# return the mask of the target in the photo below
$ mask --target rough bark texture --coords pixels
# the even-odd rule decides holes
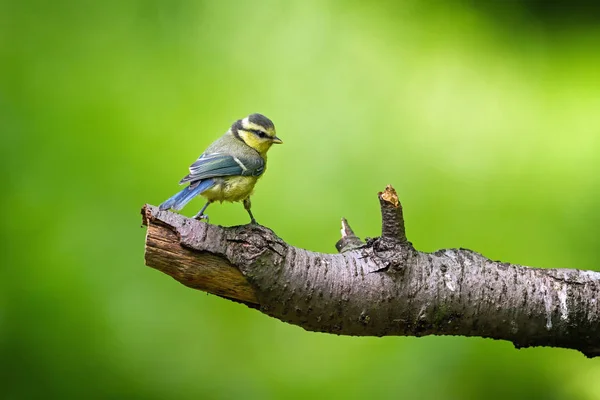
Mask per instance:
[[[342,254],[322,254],[290,246],[265,227],[254,225],[225,228],[194,220],[147,205],[142,211],[148,230],[146,245],[146,264],[172,276],[185,285],[244,303],[269,315],[312,331],[362,336],[407,335],[464,335],[509,340],[517,347],[548,346],[576,349],[590,357],[600,355],[600,308],[599,303],[600,273],[570,269],[541,269],[494,261],[468,249],[448,249],[430,253],[417,252],[405,236],[402,209],[394,190],[389,186],[379,197],[383,217],[382,237],[363,243],[354,234],[345,220],[342,224],[342,239],[335,245]]]

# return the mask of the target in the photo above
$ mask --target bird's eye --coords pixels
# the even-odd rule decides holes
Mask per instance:
[[[263,138],[267,137],[267,134],[263,131],[258,130],[254,130],[254,133],[261,138]]]

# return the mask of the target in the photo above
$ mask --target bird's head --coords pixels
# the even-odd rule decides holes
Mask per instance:
[[[272,121],[263,115],[255,113],[241,120],[236,121],[231,128],[232,133],[241,140],[264,156],[271,146],[273,144],[279,144],[283,143],[282,140],[277,137],[274,125]]]

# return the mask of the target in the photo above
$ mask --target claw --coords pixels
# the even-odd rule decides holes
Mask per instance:
[[[194,219],[199,220],[205,220],[208,224],[209,220],[209,216],[204,214],[199,214],[195,216]]]

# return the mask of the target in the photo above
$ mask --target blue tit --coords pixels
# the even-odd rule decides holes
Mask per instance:
[[[283,143],[277,136],[273,122],[262,114],[251,114],[246,118],[236,121],[223,136],[211,144],[189,168],[190,173],[180,180],[180,184],[190,183],[185,188],[168,199],[159,206],[160,210],[180,210],[192,199],[197,195],[201,195],[206,198],[207,202],[194,218],[208,220],[208,216],[204,214],[208,206],[215,201],[242,202],[251,219],[251,223],[257,223],[251,211],[250,196],[258,179],[263,175],[266,169],[267,153],[272,145]]]

